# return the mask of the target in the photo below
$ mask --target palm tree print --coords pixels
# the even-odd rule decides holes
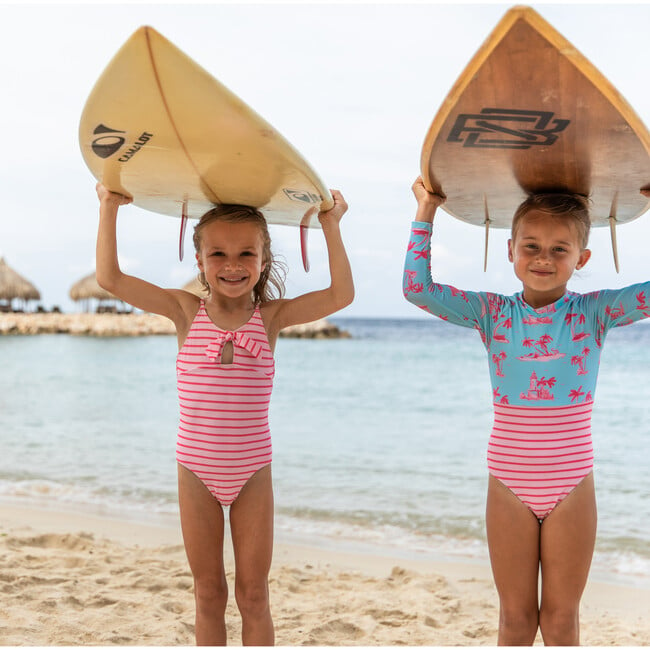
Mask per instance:
[[[582,354],[573,356],[571,360],[571,365],[578,365],[577,375],[584,375],[588,374],[588,370],[584,366],[586,359],[590,352],[590,347],[586,347],[582,349]]]
[[[503,362],[507,357],[506,352],[502,351],[498,354],[492,354],[492,360],[496,367],[496,376],[502,377],[506,376],[503,373]]]

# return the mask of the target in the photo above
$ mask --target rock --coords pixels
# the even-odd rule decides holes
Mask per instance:
[[[114,337],[121,336],[172,335],[176,333],[173,323],[168,319],[160,315],[144,313],[130,313],[126,314],[106,313],[97,314],[89,313],[64,314],[60,313],[40,313],[0,313],[0,335],[27,335],[60,333],[82,336]],[[350,334],[324,319],[313,322],[289,327],[280,332],[281,337],[319,339],[350,338]]]
[[[308,323],[291,326],[281,330],[280,337],[287,338],[333,339],[334,338],[350,338],[350,334],[346,331],[339,328],[335,325],[325,319],[322,319]]]
[[[58,333],[84,336],[84,335],[109,337],[120,336],[165,335],[175,334],[174,324],[168,319],[159,315],[142,313],[138,314],[96,314],[82,313],[72,314],[50,313],[31,313],[27,314],[1,313],[0,318],[0,335],[16,334],[21,335],[48,334]]]

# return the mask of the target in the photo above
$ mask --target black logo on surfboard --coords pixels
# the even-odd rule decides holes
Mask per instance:
[[[93,134],[100,136],[94,139],[91,146],[94,153],[100,158],[105,159],[109,157],[118,151],[126,141],[122,135],[127,132],[113,129],[101,124],[94,129]]]
[[[322,197],[313,193],[301,190],[297,190],[284,188],[283,190],[289,199],[296,201],[313,204],[314,203],[319,203],[322,199]]]
[[[112,129],[100,123],[94,130],[92,134],[100,136],[93,141],[91,146],[94,153],[99,157],[104,159],[108,158],[119,151],[126,142],[126,138],[122,134],[126,134],[126,131]],[[146,145],[154,134],[144,131],[136,141],[131,143],[127,149],[123,151],[118,159],[119,162],[126,163],[139,151]]]
[[[488,148],[527,149],[533,146],[551,146],[557,139],[559,134],[570,124],[570,120],[555,118],[554,113],[546,111],[531,111],[512,109],[484,108],[479,114],[459,114],[446,141],[462,143],[464,147]]]

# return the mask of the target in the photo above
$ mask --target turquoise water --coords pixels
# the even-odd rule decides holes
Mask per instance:
[[[485,558],[484,504],[487,479],[485,455],[491,424],[491,397],[485,352],[476,333],[432,320],[338,320],[353,335],[352,339],[324,341],[280,339],[276,353],[276,378],[271,414],[278,533],[340,545],[372,544],[411,554],[426,553]],[[174,357],[176,352],[175,337],[100,339],[54,335],[30,337],[0,337],[0,443],[0,497],[10,501],[141,518],[177,514],[174,451],[177,417]],[[593,419],[599,523],[595,569],[650,581],[650,475],[646,458],[650,450],[650,402],[647,389],[650,360],[650,326],[641,324],[611,332],[605,345]]]

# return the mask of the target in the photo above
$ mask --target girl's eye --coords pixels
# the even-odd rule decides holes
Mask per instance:
[[[556,252],[561,253],[565,253],[566,251],[567,250],[561,247],[556,247],[555,250]]]

